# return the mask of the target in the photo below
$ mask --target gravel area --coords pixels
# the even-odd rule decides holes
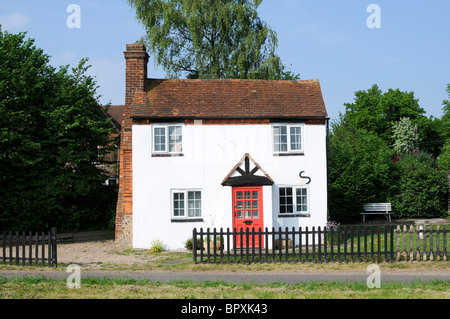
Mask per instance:
[[[150,261],[153,261],[161,257],[144,254],[139,254],[135,252],[127,251],[122,248],[116,248],[115,245],[114,240],[108,240],[104,241],[89,242],[77,243],[70,243],[58,244],[58,263],[71,264],[76,264],[85,267],[94,268],[98,268],[103,264],[125,264],[129,265],[146,263]]]

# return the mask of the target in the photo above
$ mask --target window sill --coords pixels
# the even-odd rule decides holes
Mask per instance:
[[[308,213],[293,213],[291,214],[282,214],[278,215],[278,218],[287,218],[304,217],[310,217],[312,216]]]
[[[198,222],[202,222],[204,221],[203,218],[193,218],[187,219],[189,218],[184,219],[180,218],[172,218],[171,221],[173,223],[185,223]]]
[[[154,153],[150,156],[155,157],[181,157],[185,155],[182,153]]]
[[[305,155],[304,152],[299,152],[297,153],[273,153],[273,156],[281,156],[279,157],[286,156],[303,156]]]

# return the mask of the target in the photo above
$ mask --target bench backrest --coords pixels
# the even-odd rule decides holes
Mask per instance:
[[[387,212],[392,210],[391,203],[369,203],[364,205],[364,210],[367,211],[387,211]]]

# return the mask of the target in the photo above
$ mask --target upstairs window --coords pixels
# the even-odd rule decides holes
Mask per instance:
[[[275,154],[292,153],[303,153],[303,135],[302,133],[303,129],[303,125],[273,125],[273,151]]]
[[[182,125],[170,125],[162,126],[158,125],[153,127],[153,152],[161,154],[180,154],[182,151]]]

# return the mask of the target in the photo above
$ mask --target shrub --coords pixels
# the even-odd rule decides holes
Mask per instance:
[[[447,201],[448,188],[446,172],[439,169],[435,163],[428,154],[420,153],[418,154],[410,154],[402,156],[396,164],[399,178],[398,183],[397,190],[392,199],[393,209],[396,217],[403,218],[427,218],[444,217],[448,216],[446,199]]]
[[[165,250],[163,242],[160,240],[157,239],[152,241],[150,249],[151,252],[161,252]]]

